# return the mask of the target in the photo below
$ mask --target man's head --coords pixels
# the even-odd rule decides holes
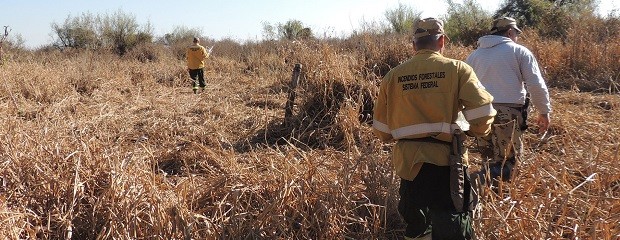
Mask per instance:
[[[522,30],[517,27],[517,24],[515,19],[510,17],[500,17],[502,18],[494,19],[490,33],[490,34],[508,37],[515,41],[517,36],[522,33]]]
[[[200,41],[201,40],[197,37],[194,37],[193,39],[193,43],[199,43]]]
[[[426,49],[435,50],[441,50],[444,45],[446,37],[443,26],[443,21],[435,18],[426,18],[416,21],[414,28],[414,42],[416,50]]]

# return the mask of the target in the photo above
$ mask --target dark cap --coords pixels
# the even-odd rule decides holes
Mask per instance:
[[[435,18],[426,18],[417,21],[414,28],[415,29],[414,34],[414,39],[416,40],[423,37],[441,34],[444,34],[443,21]]]
[[[493,34],[497,32],[508,30],[508,29],[513,28],[520,33],[523,31],[517,27],[516,21],[514,18],[508,17],[503,17],[494,20],[493,23],[490,33]]]

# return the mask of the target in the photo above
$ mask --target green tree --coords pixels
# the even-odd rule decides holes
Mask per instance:
[[[105,15],[101,21],[101,31],[103,39],[107,46],[111,46],[117,54],[122,55],[126,53],[130,49],[140,44],[152,42],[153,36],[152,32],[153,32],[152,28],[148,22],[142,29],[139,24],[138,24],[134,15],[128,14],[120,10],[111,15]]]
[[[461,4],[456,3],[452,0],[446,0],[446,2],[449,6],[447,13],[445,17],[446,21],[444,28],[447,33],[453,41],[460,43],[467,46],[475,45],[479,37],[485,35],[490,29],[492,22],[492,18],[491,13],[487,12],[480,7],[475,0],[466,0]]]
[[[521,25],[533,27],[539,32],[539,34],[546,37],[566,39],[570,28],[576,20],[582,16],[590,16],[594,15],[596,0],[505,0],[498,11],[495,13],[494,17],[509,16],[515,18]]]
[[[202,29],[198,28],[189,28],[185,26],[175,26],[171,32],[164,35],[162,40],[164,44],[170,45],[174,45],[178,43],[183,43],[181,44],[187,45],[194,37],[198,37],[202,38],[203,34]]]
[[[310,28],[304,26],[302,22],[298,20],[289,20],[283,24],[279,23],[277,27],[278,31],[278,35],[280,39],[292,40],[307,39],[313,38],[313,34]]]
[[[151,23],[141,26],[137,22],[134,16],[120,10],[112,15],[107,14],[102,16],[85,13],[76,17],[67,16],[63,24],[52,23],[53,32],[56,36],[55,45],[62,48],[95,49],[111,49],[118,54],[122,55],[139,44],[152,42],[153,37]]]
[[[303,40],[315,38],[310,27],[305,27],[301,21],[297,20],[289,20],[284,23],[278,23],[275,25],[270,24],[269,22],[262,22],[263,36],[263,40],[273,40],[277,39],[286,40]]]
[[[384,14],[386,18],[391,25],[394,32],[402,34],[411,33],[413,29],[413,25],[416,20],[420,18],[420,12],[415,11],[409,6],[399,3],[398,7],[394,9],[390,9],[386,10],[385,14]]]
[[[263,35],[263,39],[266,40],[275,40],[277,37],[276,28],[268,22],[262,22]]]
[[[54,22],[50,25],[57,38],[54,45],[64,48],[97,48],[101,43],[96,28],[99,18],[89,13],[82,13],[84,14],[74,17],[68,16],[62,24],[59,24]]]

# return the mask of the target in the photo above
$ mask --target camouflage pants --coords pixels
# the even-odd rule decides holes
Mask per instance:
[[[494,104],[494,108],[498,111],[492,126],[491,133],[486,137],[480,138],[476,138],[477,145],[485,164],[488,168],[492,179],[500,178],[504,181],[510,181],[513,169],[517,162],[522,156],[523,151],[522,134],[521,126],[524,120],[520,109],[515,105],[510,105]]]

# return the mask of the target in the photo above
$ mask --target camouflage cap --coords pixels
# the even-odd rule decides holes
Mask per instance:
[[[427,18],[419,20],[415,23],[414,30],[415,28],[414,35],[414,40],[416,40],[420,38],[428,36],[441,34],[445,34],[443,26],[443,22],[439,19],[433,18]]]
[[[507,30],[511,28],[513,28],[520,33],[523,31],[517,27],[516,21],[514,18],[508,17],[500,17],[502,18],[495,19],[493,22],[492,28],[490,32],[492,34],[496,33],[497,32]]]

